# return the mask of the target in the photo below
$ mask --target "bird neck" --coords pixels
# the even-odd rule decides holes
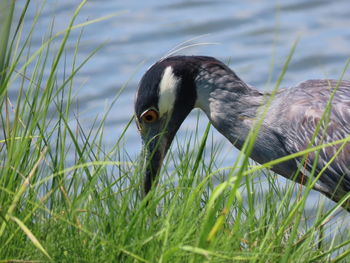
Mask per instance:
[[[197,92],[197,98],[195,106],[203,110],[206,114],[215,128],[221,133],[233,144],[238,148],[241,149],[248,134],[253,125],[254,120],[257,114],[258,109],[264,102],[264,95],[254,88],[249,86],[240,79],[233,71],[225,69],[221,69],[214,71],[203,71],[199,73],[195,81]]]

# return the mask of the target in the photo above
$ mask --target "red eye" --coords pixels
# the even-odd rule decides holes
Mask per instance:
[[[152,123],[158,120],[158,112],[156,110],[150,109],[151,110],[147,110],[141,114],[141,118],[144,122],[148,123]]]

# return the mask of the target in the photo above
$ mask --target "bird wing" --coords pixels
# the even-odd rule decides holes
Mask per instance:
[[[282,99],[279,108],[279,119],[288,121],[279,122],[279,126],[280,134],[284,141],[285,148],[288,153],[294,153],[304,150],[310,146],[315,146],[329,143],[346,138],[350,135],[350,82],[344,81],[339,84],[334,80],[312,80],[301,83],[296,88],[288,89],[281,93]],[[310,173],[314,164],[316,167],[316,172],[313,176],[317,176],[324,167],[328,166],[321,175],[318,183],[319,191],[323,192],[334,200],[338,200],[350,191],[350,142],[344,145],[340,144],[323,148],[318,152],[312,152],[307,155],[306,162],[302,164],[304,169]],[[329,100],[334,89],[336,90],[328,111],[326,109]],[[330,163],[328,162],[336,155],[335,159]],[[301,156],[298,161],[302,160]],[[313,143],[311,141],[314,136]]]

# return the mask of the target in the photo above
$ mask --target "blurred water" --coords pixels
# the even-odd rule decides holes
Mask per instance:
[[[147,68],[177,45],[197,37],[192,43],[217,43],[213,45],[202,45],[182,50],[180,54],[207,55],[217,57],[230,65],[242,79],[261,90],[271,88],[294,42],[300,38],[294,57],[281,86],[290,86],[307,79],[316,78],[339,78],[347,59],[350,55],[350,0],[331,1],[325,0],[287,0],[281,1],[259,0],[233,1],[226,0],[216,1],[175,0],[171,1],[138,1],[90,0],[82,10],[77,20],[80,23],[113,13],[122,12],[117,16],[85,28],[81,41],[78,59],[80,62],[102,43],[106,44],[78,74],[75,83],[74,97],[79,103],[79,118],[83,126],[89,130],[96,115],[102,116],[111,101],[127,82],[127,86],[108,116],[104,135],[105,145],[113,145],[133,113],[133,100],[138,81]],[[66,28],[73,13],[80,1],[74,0],[51,0],[46,3],[34,33],[31,50],[37,49],[50,28],[50,24],[54,21],[53,31],[58,32]],[[136,157],[140,150],[141,143],[135,126],[127,131],[125,145],[129,154]],[[214,131],[214,139],[224,143],[225,159],[223,165],[231,165],[237,153],[221,135]],[[43,1],[31,2],[25,30],[29,30],[30,23]],[[184,123],[179,133],[180,138],[189,130],[194,130],[195,112]],[[76,42],[70,41],[66,52],[68,64],[73,55]],[[72,32],[72,39],[76,40],[81,31],[76,30]],[[203,131],[207,119],[203,117],[199,128]],[[311,200],[318,200],[319,194],[313,193]],[[24,4],[24,0],[19,0],[17,8]],[[349,72],[345,78],[350,79]],[[268,82],[271,74],[272,81]],[[310,206],[316,205],[311,201]],[[13,94],[17,91],[11,90]]]

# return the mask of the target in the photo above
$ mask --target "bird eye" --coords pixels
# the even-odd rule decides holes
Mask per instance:
[[[141,114],[141,118],[144,122],[148,123],[152,123],[158,120],[158,113],[157,111],[153,109],[148,109],[150,110],[147,110]]]

